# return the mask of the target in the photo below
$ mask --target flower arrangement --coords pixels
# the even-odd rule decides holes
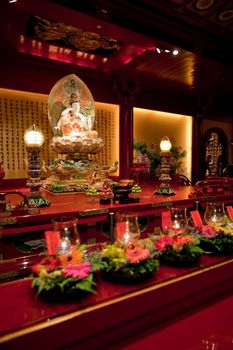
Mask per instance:
[[[153,241],[149,238],[145,239],[140,239],[133,242],[127,245],[122,245],[118,243],[108,244],[105,246],[101,253],[101,258],[103,265],[102,269],[105,276],[119,280],[126,281],[134,281],[143,279],[152,275],[153,272],[159,267],[159,263],[156,257],[157,252],[153,243]]]
[[[159,167],[161,163],[161,156],[159,148],[156,144],[152,144],[149,148],[146,143],[143,143],[139,141],[135,141],[133,146],[136,151],[149,159],[150,165],[150,172],[155,172]],[[182,149],[180,146],[176,146],[174,141],[171,143],[173,144],[170,151],[171,155],[169,158],[170,168],[170,173],[173,174],[177,173],[181,174],[185,172],[185,169],[183,169],[183,161],[187,154],[187,151]]]
[[[75,246],[77,245],[72,245],[69,254],[59,254],[56,256],[49,256],[42,259],[43,260],[32,267],[32,287],[37,288],[37,294],[46,297],[56,298],[71,296],[76,296],[80,292],[95,292],[94,272],[98,270],[101,267],[94,253],[87,256],[85,248],[85,245]]]
[[[191,264],[197,262],[203,251],[199,246],[199,239],[191,234],[190,233],[180,232],[178,233],[173,230],[167,233],[169,234],[161,234],[156,236],[155,240],[155,244],[156,248],[160,253],[160,257],[161,261],[179,265],[186,264]]]
[[[198,233],[200,241],[200,247],[205,250],[206,253],[222,254],[226,254],[233,253],[233,223],[224,223],[226,224],[216,225],[205,225],[198,229]]]

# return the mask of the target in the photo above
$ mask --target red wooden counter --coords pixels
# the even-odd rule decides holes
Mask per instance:
[[[121,211],[133,211],[139,216],[148,218],[149,223],[146,227],[143,233],[149,232],[153,232],[155,226],[160,226],[160,217],[161,211],[173,206],[183,206],[194,209],[196,201],[203,205],[210,200],[220,200],[226,203],[233,204],[233,193],[211,197],[199,198],[189,198],[189,194],[193,191],[193,187],[189,186],[175,186],[176,195],[167,196],[155,195],[154,191],[157,185],[154,186],[142,185],[142,191],[138,196],[140,199],[140,203],[123,204],[116,203],[112,203],[108,205],[102,205],[97,202],[92,203],[84,193],[74,193],[54,195],[48,192],[44,193],[52,204],[48,207],[41,208],[39,213],[16,216],[6,216],[0,215],[0,280],[7,278],[24,276],[38,257],[38,254],[44,250],[43,243],[37,251],[34,245],[31,251],[25,243],[32,241],[40,241],[44,239],[44,230],[52,230],[52,220],[64,216],[71,216],[78,217],[78,222],[79,230],[82,242],[90,244],[97,242],[102,242],[108,240],[103,228],[108,221],[108,216],[110,212],[115,213]],[[24,193],[28,190],[24,188],[19,189]]]
[[[78,218],[78,225],[81,241],[90,244],[105,241],[109,239],[103,233],[103,224],[107,222],[110,211],[114,213],[121,211],[133,211],[137,214],[143,216],[149,216],[149,224],[146,230],[151,232],[154,230],[155,222],[160,220],[160,212],[170,206],[174,206],[178,204],[188,206],[193,206],[194,201],[188,198],[190,191],[190,187],[177,187],[177,191],[176,195],[167,197],[154,195],[154,187],[144,186],[142,192],[138,195],[140,199],[140,203],[123,204],[116,203],[112,203],[108,205],[101,205],[98,201],[93,203],[85,193],[74,193],[54,195],[48,192],[44,193],[51,203],[49,207],[40,208],[39,213],[18,215],[19,216],[9,215],[0,215],[0,236],[1,234],[0,247],[1,255],[0,260],[7,260],[32,255],[41,251],[34,249],[31,252],[25,244],[26,241],[40,240],[44,238],[44,230],[52,230],[52,220],[66,216]],[[26,189],[21,187],[21,193],[26,193]],[[0,275],[4,272],[0,263]],[[12,200],[14,200],[14,195],[12,195]],[[43,251],[43,246],[40,250]]]
[[[217,300],[221,300],[231,307],[230,302],[232,298],[226,299],[233,290],[233,258],[221,257],[212,257],[204,255],[198,264],[192,267],[175,268],[162,265],[151,279],[142,283],[127,285],[105,281],[98,275],[97,293],[89,295],[80,300],[63,303],[49,303],[35,297],[35,292],[31,288],[31,282],[29,278],[6,283],[0,284],[0,300],[1,316],[0,321],[1,349],[36,349],[50,350],[61,349],[79,350],[121,348],[117,344],[121,343],[130,349],[136,349],[138,344],[143,346],[142,336],[156,337],[157,332],[162,332],[164,327],[176,327],[183,318],[191,317],[194,312],[212,304]],[[191,337],[187,348],[177,347],[173,349],[195,349],[190,346],[195,339],[195,330],[193,329],[193,341]],[[154,344],[151,349],[156,348],[166,350],[162,343],[158,347]],[[231,348],[223,347],[222,350],[227,350]],[[130,348],[130,343],[135,344]]]
[[[228,203],[233,203],[233,192],[223,195],[211,195],[200,198],[189,198],[190,193],[194,191],[192,186],[173,186],[176,192],[175,195],[166,196],[154,194],[155,189],[158,185],[152,186],[142,185],[142,192],[136,195],[140,198],[140,203],[121,204],[115,203],[104,205],[97,202],[90,202],[88,196],[84,193],[53,194],[46,191],[44,194],[51,203],[51,205],[40,209],[39,213],[16,216],[10,216],[4,217],[0,216],[0,223],[3,226],[2,235],[18,234],[24,232],[27,230],[40,228],[42,229],[46,229],[51,226],[51,220],[66,215],[78,217],[80,224],[102,221],[106,219],[109,212],[128,211],[133,211],[141,215],[150,215],[172,206],[180,206],[193,207],[196,201],[200,202],[215,201],[217,200]],[[18,190],[26,194],[27,190],[24,188]],[[9,225],[7,225],[7,220],[9,220]],[[1,189],[2,193],[5,189]]]
[[[15,217],[17,225],[24,224],[24,225],[37,223],[38,226],[41,223],[48,222],[55,218],[65,215],[70,215],[79,216],[80,224],[88,222],[91,220],[102,220],[104,216],[106,218],[109,211],[117,212],[115,211],[131,210],[145,213],[146,216],[157,208],[165,208],[173,205],[180,204],[189,205],[196,201],[187,197],[192,192],[192,187],[186,186],[180,186],[176,187],[176,194],[171,196],[163,196],[154,194],[155,187],[144,185],[146,186],[142,186],[142,192],[137,195],[140,199],[140,203],[136,203],[124,204],[114,203],[103,205],[98,202],[91,202],[87,195],[83,193],[54,194],[41,190],[43,193],[51,203],[49,207],[40,208],[40,212],[30,215],[23,215]],[[28,192],[25,188],[17,189],[23,193]],[[14,231],[7,230],[9,233]],[[1,189],[2,192],[5,189]]]

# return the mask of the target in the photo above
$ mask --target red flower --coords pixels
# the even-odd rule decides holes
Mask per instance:
[[[60,266],[60,260],[56,258],[51,258],[47,257],[49,258],[43,258],[41,262],[32,266],[32,272],[35,273],[39,273],[41,268],[44,268],[48,272],[54,271],[56,269]]]
[[[161,236],[155,243],[155,245],[157,249],[157,250],[162,251],[166,250],[167,246],[170,245],[174,244],[175,240],[174,240],[173,236]]]

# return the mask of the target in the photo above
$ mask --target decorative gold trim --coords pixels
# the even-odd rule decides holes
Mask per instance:
[[[112,53],[119,49],[122,44],[118,41],[112,38],[101,35],[97,33],[91,32],[86,31],[81,28],[76,27],[59,22],[54,22],[44,18],[37,16],[32,17],[33,25],[33,29],[34,29],[32,34],[34,37],[47,42],[55,41],[57,40],[63,44],[71,46],[76,49],[85,52],[95,53],[96,51],[100,49],[104,51],[105,57],[108,53]]]
[[[51,327],[59,323],[67,321],[79,316],[83,315],[108,306],[118,303],[127,299],[130,299],[140,295],[142,295],[158,289],[192,277],[220,267],[228,264],[233,263],[233,259],[231,259],[226,261],[192,272],[183,276],[177,277],[159,284],[158,284],[144,288],[144,289],[129,293],[129,294],[117,297],[111,300],[100,303],[86,308],[82,310],[77,310],[65,315],[59,316],[51,320],[47,319],[47,320],[36,325],[27,327],[27,328],[4,335],[0,340],[0,343],[3,343],[24,335],[46,328]]]
[[[0,218],[0,224],[1,226],[8,225],[13,225],[17,223],[17,218],[4,218],[6,217],[2,218],[4,219]],[[8,215],[8,213],[4,214],[6,213],[4,211],[3,215],[6,216]],[[9,217],[11,215],[10,213]]]
[[[171,207],[173,204],[173,202],[163,202],[159,203],[152,203],[151,206],[153,208],[167,207]]]
[[[90,210],[80,211],[79,214],[80,217],[84,217],[96,215],[107,214],[109,213],[109,210],[107,209],[92,209]]]

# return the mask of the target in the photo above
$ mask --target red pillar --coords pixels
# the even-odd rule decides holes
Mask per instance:
[[[129,106],[125,105],[120,105],[120,160],[119,164],[120,168],[120,178],[122,179],[126,179],[130,178],[130,168],[132,167],[133,159],[133,108]]]
[[[119,127],[120,133],[120,159],[119,163],[120,177],[121,179],[125,178],[125,179],[130,177],[130,168],[132,167],[133,159],[133,108],[136,96],[139,90],[137,83],[124,81],[119,83],[116,87],[116,89],[120,103],[120,129]]]
[[[201,148],[202,144],[203,128],[203,119],[201,115],[197,114],[193,119],[193,138],[192,145],[193,143],[192,150],[192,181],[194,185],[198,180],[201,180],[200,176],[202,172],[202,167],[201,160],[202,158],[200,153],[204,151]]]

